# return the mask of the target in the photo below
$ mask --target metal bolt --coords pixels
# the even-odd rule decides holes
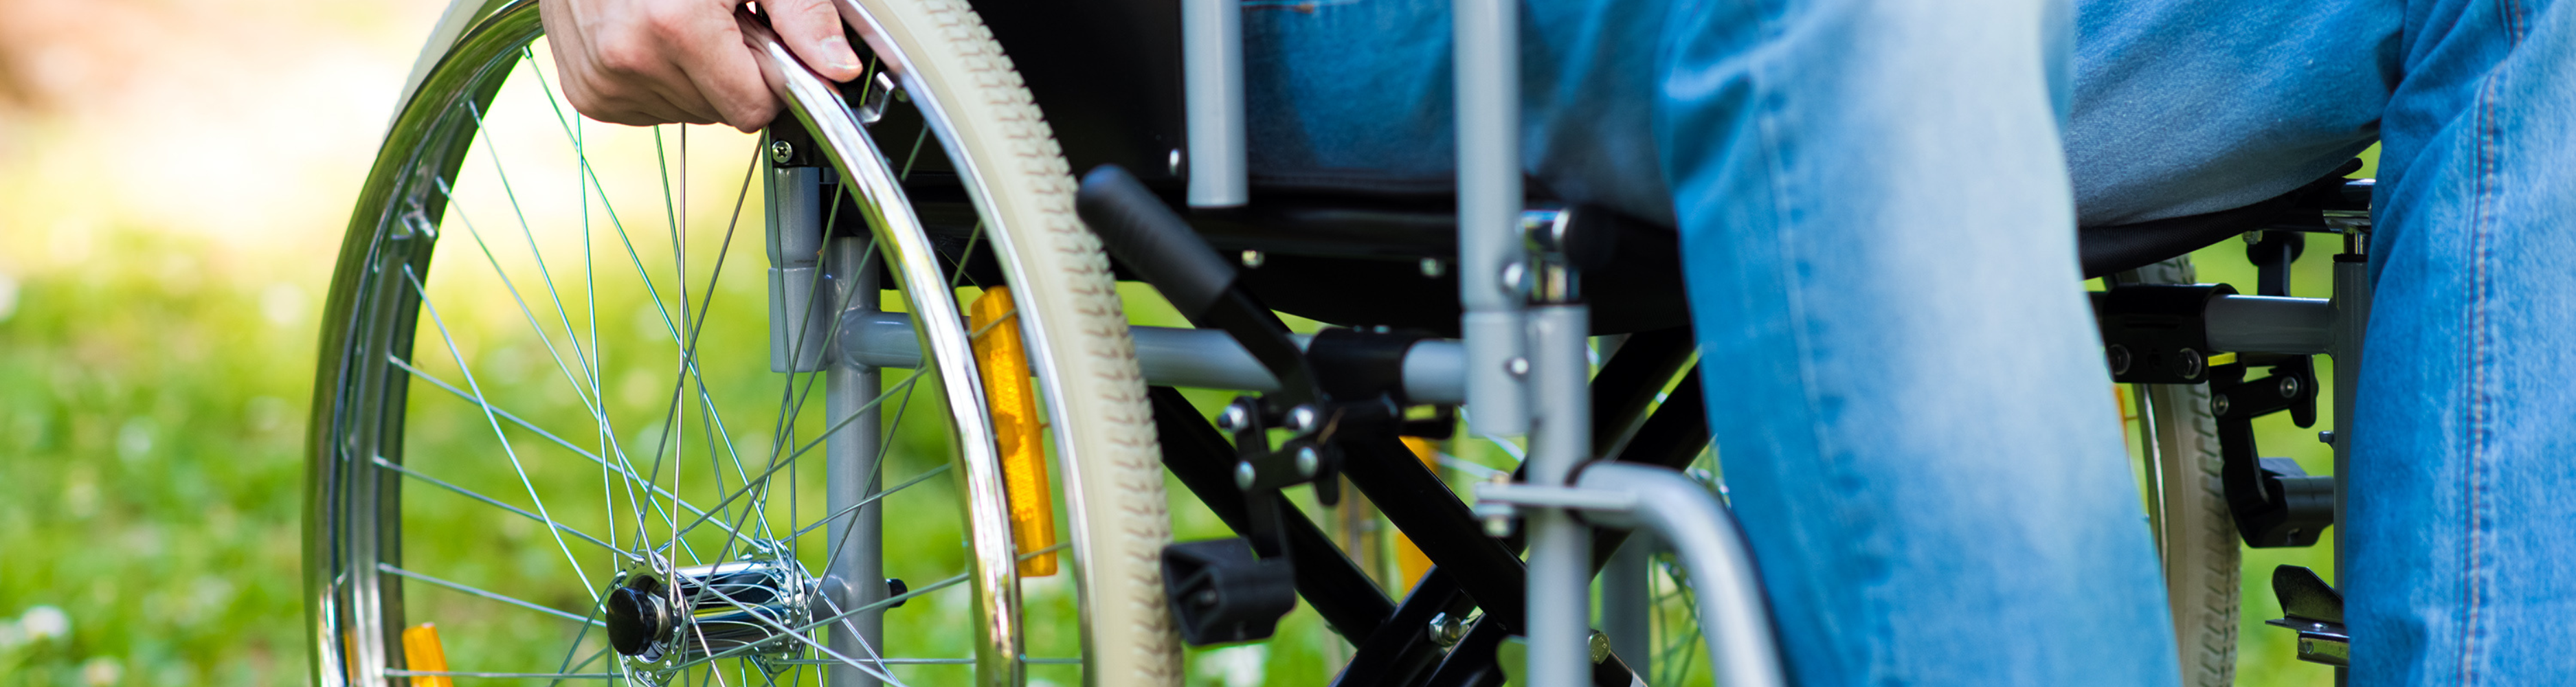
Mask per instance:
[[[1167,163],[1170,173],[1176,176],[1180,174],[1183,160],[1183,154],[1181,149],[1175,148],[1170,151],[1167,159]]]
[[[1217,605],[1220,599],[1219,593],[1213,589],[1209,589],[1201,591],[1193,597],[1196,604],[1205,607],[1212,607]]]
[[[1524,376],[1529,372],[1530,364],[1527,358],[1517,356],[1507,360],[1504,367],[1508,373],[1516,377]]]
[[[1320,469],[1320,453],[1313,447],[1300,447],[1295,456],[1295,463],[1301,477],[1313,478]]]
[[[2220,416],[2226,416],[2229,412],[2231,405],[2230,398],[2225,394],[2218,394],[2213,396],[2212,402],[2213,414]]]
[[[1300,405],[1291,408],[1286,417],[1286,428],[1293,432],[1301,434],[1313,431],[1317,424],[1318,417],[1317,412],[1311,405]]]
[[[1427,257],[1419,259],[1419,267],[1421,275],[1427,278],[1437,278],[1445,274],[1445,263],[1438,258]]]
[[[1247,268],[1259,268],[1265,263],[1265,255],[1260,251],[1256,250],[1243,250],[1240,255],[1240,263]]]
[[[795,152],[792,144],[784,140],[773,140],[769,147],[769,155],[773,163],[782,165],[790,163]]]
[[[2278,391],[2281,397],[2286,398],[2294,398],[2300,393],[2300,384],[2298,378],[2294,377],[2283,377],[2279,383]]]
[[[1465,636],[1467,624],[1463,618],[1444,613],[1437,614],[1429,621],[1427,631],[1428,637],[1438,645],[1444,647],[1453,646]]]
[[[903,580],[896,578],[887,578],[888,598],[900,597],[910,591],[908,586]],[[907,600],[897,601],[887,607],[891,608],[898,608],[909,602]]]
[[[1256,482],[1258,476],[1256,467],[1249,461],[1243,461],[1238,463],[1235,473],[1235,481],[1239,490],[1250,490]]]
[[[2190,348],[2182,348],[2177,351],[2177,370],[2184,378],[2197,378],[2204,369],[2205,360],[2200,352]]]
[[[2321,431],[2317,433],[2317,439],[2322,443],[2332,445],[2335,440],[2335,432],[2331,431]]]
[[[1226,407],[1215,420],[1216,424],[1220,429],[1230,432],[1239,431],[1248,426],[1249,412],[1240,404],[1234,404]]]
[[[2124,345],[2113,344],[2108,346],[2106,354],[2111,373],[2115,375],[2125,374],[2129,369],[2132,362],[2132,355]]]
[[[1517,296],[1526,293],[1528,269],[1523,262],[1511,262],[1502,267],[1500,274],[1500,287],[1507,294]]]
[[[1606,634],[1598,630],[1593,630],[1589,637],[1590,660],[1596,664],[1603,662],[1611,653],[1611,646]]]
[[[1492,501],[1479,500],[1474,509],[1482,517],[1485,531],[1488,536],[1498,538],[1507,537],[1511,533],[1513,509],[1509,504]],[[1497,472],[1491,477],[1490,482],[1499,485],[1510,483],[1511,479],[1509,472]]]

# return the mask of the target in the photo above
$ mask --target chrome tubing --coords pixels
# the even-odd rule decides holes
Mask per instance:
[[[1139,365],[1149,385],[1251,391],[1278,391],[1277,379],[1229,335],[1220,330],[1137,326],[1131,329]],[[918,366],[921,354],[907,314],[851,310],[844,313],[837,345],[841,358],[872,367],[911,368]],[[1458,341],[1433,339],[1417,342],[1407,352],[1400,371],[1408,400],[1418,403],[1453,404],[1463,401],[1464,350]],[[1310,335],[1293,335],[1301,349],[1313,340]]]
[[[1238,207],[1248,202],[1247,119],[1244,102],[1241,26],[1241,3],[1237,0],[1181,0],[1187,151],[1181,162],[1188,171],[1186,198],[1190,207]]]
[[[1592,668],[1589,594],[1591,538],[1589,528],[1568,511],[1542,507],[1524,511],[1529,547],[1526,584],[1528,684],[1536,687],[1586,685]],[[1523,466],[1527,485],[1562,488],[1590,457],[1592,412],[1590,406],[1588,348],[1588,305],[1558,304],[1530,308],[1528,315],[1531,362],[1530,375],[1534,414],[1528,459]]]
[[[823,350],[827,331],[834,320],[831,306],[816,303],[817,297],[828,298],[827,289],[817,284],[824,232],[820,181],[825,172],[819,168],[770,168],[765,180],[768,211],[767,232],[769,314],[771,371],[782,373],[816,372],[825,369]]]
[[[846,175],[842,182],[873,232],[884,263],[893,270],[917,324],[914,330],[920,348],[931,352],[959,455],[958,465],[967,495],[975,617],[988,641],[976,646],[977,683],[1005,687],[1023,683],[1016,557],[995,436],[985,412],[982,385],[965,324],[942,273],[940,261],[896,176],[832,84],[805,68],[770,30],[747,21],[740,23],[746,39],[761,56],[760,65],[796,117],[823,146],[823,151]],[[909,65],[903,65],[906,88],[928,119],[937,115]],[[879,56],[898,54],[879,44]],[[843,4],[844,16],[851,16],[854,5]]]
[[[1471,430],[1482,435],[1518,435],[1528,431],[1529,415],[1522,377],[1530,362],[1524,356],[1522,298],[1530,271],[1520,232],[1523,196],[1519,142],[1518,3],[1508,0],[1460,0],[1454,4],[1454,54],[1458,143],[1458,272],[1463,310],[1461,330],[1467,343],[1466,388]]]
[[[1624,495],[1625,509],[1587,511],[1587,517],[1596,524],[1632,527],[1654,532],[1680,557],[1692,581],[1701,630],[1708,645],[1717,684],[1729,687],[1779,687],[1787,684],[1758,572],[1729,510],[1706,487],[1680,472],[1666,468],[1601,460],[1585,467],[1577,478],[1578,489]]]
[[[2301,354],[2328,353],[2339,336],[2338,323],[2342,318],[2342,305],[2323,299],[2236,295],[2224,295],[2210,300],[2204,312],[2209,344],[2214,351]]]
[[[842,426],[825,441],[827,513],[851,512],[832,521],[826,530],[833,555],[826,561],[822,615],[835,615],[882,600],[890,593],[882,575],[883,504],[869,502],[881,489],[881,421],[876,399],[883,389],[879,368],[832,355],[825,380],[826,426]],[[863,315],[877,311],[879,271],[865,238],[844,237],[832,240],[822,264],[835,288],[832,296],[847,315]],[[828,647],[842,655],[862,659],[883,657],[883,608],[861,613],[831,625]],[[861,667],[843,664],[828,668],[827,687],[874,687],[882,682]]]
[[[2367,262],[2338,255],[2334,267],[2335,292],[2332,303],[2336,314],[2333,344],[2327,351],[2334,363],[2332,462],[2334,486],[2334,523],[2335,569],[2340,583],[2348,549],[2344,546],[2347,518],[2349,463],[2355,396],[2363,363],[2366,332],[2372,304],[2373,288]],[[2359,248],[2367,244],[2368,234],[2355,231],[2354,247]],[[2356,249],[2349,257],[2362,258],[2362,254]]]

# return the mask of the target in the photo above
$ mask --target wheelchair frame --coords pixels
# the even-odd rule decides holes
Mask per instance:
[[[1594,315],[1579,293],[1588,242],[1620,222],[1578,222],[1588,210],[1528,206],[1518,169],[1517,16],[1501,0],[1461,0],[1455,25],[1460,147],[1454,216],[1432,218],[1421,203],[1347,196],[1281,206],[1254,204],[1245,168],[1239,4],[1225,0],[1184,0],[1176,10],[1158,2],[1109,2],[1107,13],[1016,7],[986,15],[998,38],[1054,44],[1077,32],[1031,30],[1054,20],[1145,34],[1149,40],[1105,41],[1107,70],[1129,69],[1146,85],[1047,102],[1077,168],[1119,163],[1145,176],[1085,179],[1085,215],[1122,265],[1183,306],[1202,329],[1136,328],[1139,359],[1150,385],[1167,468],[1238,533],[1272,538],[1222,566],[1293,560],[1293,571],[1268,583],[1289,584],[1360,650],[1335,684],[1489,684],[1495,647],[1514,630],[1529,636],[1529,684],[1629,684],[1634,678],[1619,656],[1599,650],[1589,624],[1588,580],[1612,559],[1627,527],[1653,530],[1677,550],[1700,585],[1701,620],[1724,685],[1786,684],[1756,572],[1722,502],[1676,471],[1709,442],[1695,371],[1650,415],[1645,407],[1692,351],[1687,326],[1658,326],[1639,334],[1594,375],[1586,354]],[[2097,300],[2107,333],[2146,316],[2185,323],[2139,340],[2118,333],[2109,347],[2122,381],[2193,384],[2210,379],[2206,356],[2223,352],[2335,356],[2335,437],[2346,437],[2369,293],[2365,253],[2368,217],[2345,192],[2339,202],[2272,203],[2258,208],[2085,232],[2085,236],[2147,236],[2086,254],[2089,274],[2161,260],[2249,230],[2342,232],[2331,300],[2214,292],[2138,310],[2135,286],[2114,286],[2123,297]],[[1423,277],[1455,282],[1463,306],[1451,340],[1373,330],[1292,339],[1249,307],[1253,289],[1209,244],[1211,237],[1255,264],[1266,251],[1328,257],[1418,257]],[[1479,486],[1474,509],[1449,493],[1387,434],[1334,442],[1289,415],[1343,394],[1336,387],[1418,403],[1469,405],[1474,432],[1532,437],[1520,481]],[[1405,600],[1388,599],[1276,490],[1326,479],[1345,473],[1439,563]],[[838,322],[841,360],[877,367],[913,367],[923,359],[904,316],[851,312]],[[1285,394],[1294,409],[1240,400],[1232,447],[1170,388],[1175,385]],[[1411,230],[1385,245],[1368,245],[1361,231],[1309,246],[1260,227],[1350,224],[1396,224]],[[2305,657],[2330,660],[2343,641],[2339,620],[2301,629]],[[1066,92],[1063,60],[1023,61],[1040,100]],[[1265,424],[1286,424],[1303,436],[1276,452],[1248,447]],[[1491,621],[1444,639],[1430,625],[1480,606]],[[1322,446],[1335,455],[1326,469],[1284,467],[1276,458]],[[2341,522],[2346,442],[2335,440],[2332,521]],[[938,212],[907,218],[918,232],[938,234]],[[1443,223],[1455,228],[1454,243],[1421,238]],[[1611,607],[1604,612],[1614,626],[1644,609]],[[1194,210],[1188,221],[1169,210],[1172,195]],[[913,195],[941,202],[935,180]],[[2289,475],[2258,472],[2256,490]],[[1180,142],[1158,166],[1150,152]],[[2125,357],[2171,365],[2122,366]],[[976,270],[972,255],[950,258]],[[845,149],[842,160],[873,158]]]

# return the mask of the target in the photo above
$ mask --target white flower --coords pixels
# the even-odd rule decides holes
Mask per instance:
[[[67,636],[70,630],[70,620],[67,614],[59,608],[48,605],[37,605],[28,609],[19,620],[19,628],[27,641],[40,641]]]
[[[119,683],[122,676],[122,666],[112,658],[102,656],[91,658],[82,665],[82,674],[85,684],[94,687],[105,687]]]

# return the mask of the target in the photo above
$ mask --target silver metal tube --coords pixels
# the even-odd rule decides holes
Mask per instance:
[[[2325,299],[2229,295],[2212,299],[2205,312],[2209,342],[2216,351],[2304,354],[2327,353],[2338,334],[2339,306]]]
[[[771,268],[767,271],[770,313],[771,370],[775,372],[812,372],[822,370],[825,333],[832,322],[831,305],[814,302],[827,291],[816,284],[823,229],[819,185],[824,169],[808,168],[772,168],[765,181],[768,201],[767,246]]]
[[[936,369],[966,494],[971,570],[974,582],[974,619],[987,641],[975,645],[976,685],[1007,687],[1024,682],[1016,558],[999,455],[965,323],[942,271],[942,264],[895,174],[832,84],[804,68],[772,33],[747,22],[741,26],[761,57],[764,72],[781,77],[774,87],[794,105],[788,108],[814,134],[827,156],[848,174],[842,182],[854,187],[849,194],[879,241],[879,252],[901,286],[918,325],[914,331]],[[902,74],[907,93],[933,93],[908,64]],[[867,28],[884,32],[872,16],[850,4],[838,3],[845,17],[856,16]],[[916,95],[915,106],[931,110],[936,104],[926,95]]]
[[[1527,280],[1527,257],[1519,233],[1522,202],[1518,73],[1518,4],[1511,0],[1460,0],[1454,4],[1454,58],[1457,86],[1459,279],[1463,309],[1462,328],[1468,346],[1466,387],[1471,428],[1482,435],[1517,435],[1528,430],[1527,397],[1517,370],[1525,369],[1520,282]]]
[[[1525,510],[1529,541],[1526,627],[1529,682],[1534,687],[1566,687],[1588,684],[1591,669],[1589,595],[1591,537],[1588,528],[1565,510],[1538,508]],[[1529,310],[1532,405],[1537,409],[1524,476],[1528,484],[1546,487],[1565,487],[1576,468],[1590,458],[1591,410],[1589,406],[1588,305],[1570,304],[1534,307]]]
[[[1248,202],[1248,176],[1240,8],[1238,0],[1182,0],[1182,22],[1188,181],[1186,202],[1193,207],[1235,207]]]
[[[869,498],[882,488],[879,449],[883,429],[877,407],[871,403],[882,390],[879,368],[835,356],[825,378],[827,426],[842,426],[825,440],[827,513],[839,513]],[[887,597],[882,558],[882,504],[869,504],[831,522],[826,531],[834,554],[826,563],[824,586],[831,613],[865,606]],[[845,303],[844,313],[863,314],[877,311],[879,273],[875,260],[868,259],[866,239],[845,237],[831,241],[824,266],[834,279],[833,303]],[[861,658],[885,656],[882,609],[859,614],[830,627],[828,647],[840,655]],[[858,667],[844,664],[830,667],[826,684],[830,687],[874,687],[882,682]]]
[[[2332,454],[2333,458],[2335,571],[2339,582],[2346,560],[2345,533],[2349,527],[2347,507],[2349,464],[2355,394],[2363,362],[2363,348],[2372,301],[2372,286],[2367,263],[2338,260],[2334,265],[2334,304],[2335,314],[2334,343],[2327,351],[2334,363],[2333,431]],[[2339,684],[2344,673],[2338,670]],[[2366,234],[2360,240],[2366,242]]]
[[[1651,531],[1636,531],[1617,549],[1600,575],[1602,630],[1606,633],[1614,654],[1621,658],[1634,673],[1640,676],[1653,675],[1651,630],[1653,607],[1653,595],[1651,587],[1652,557],[1659,543]]]
[[[1153,327],[1132,327],[1131,332],[1142,372],[1150,385],[1254,391],[1277,391],[1277,380],[1231,337],[1220,330]],[[845,312],[840,327],[839,354],[845,359],[876,367],[909,368],[919,365],[920,355],[908,314],[873,312]],[[1424,340],[1411,347],[1401,365],[1406,394],[1413,402],[1451,404],[1463,401],[1463,347],[1457,340]],[[1310,335],[1295,335],[1301,348],[1312,340]]]
[[[1596,511],[1586,514],[1596,523],[1614,526],[1634,526],[1655,532],[1675,551],[1689,572],[1699,615],[1699,625],[1709,649],[1717,684],[1729,687],[1774,687],[1788,684],[1769,621],[1769,613],[1758,574],[1730,511],[1705,487],[1678,471],[1651,466],[1603,461],[1586,466],[1579,478],[1580,488],[1628,493],[1634,506],[1624,512]],[[1532,640],[1531,655],[1535,662],[1538,645]]]

